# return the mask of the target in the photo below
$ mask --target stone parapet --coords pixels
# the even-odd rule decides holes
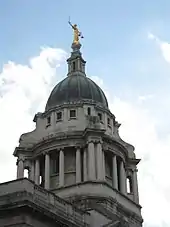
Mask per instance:
[[[68,220],[72,226],[79,226],[86,227],[90,226],[90,214],[79,209],[75,207],[70,203],[48,191],[31,182],[30,180],[24,178],[22,179],[8,182],[1,184],[0,185],[0,208],[6,206],[10,204],[21,204],[23,201],[25,204],[26,200],[30,205],[30,203],[41,209],[46,209],[45,214],[50,213],[52,217],[57,220],[61,219]]]

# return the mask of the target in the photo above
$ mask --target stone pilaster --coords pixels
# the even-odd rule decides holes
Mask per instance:
[[[38,158],[37,158],[35,162],[35,182],[38,186],[40,183],[40,162]]]
[[[17,179],[25,177],[24,176],[24,161],[22,159],[18,159],[17,164]]]
[[[104,173],[103,159],[102,146],[101,142],[98,142],[97,145],[97,157],[96,161],[97,167],[97,179],[100,180],[104,180],[103,171]]]
[[[134,201],[137,203],[139,203],[139,199],[138,186],[137,173],[137,169],[134,169],[132,177],[132,188],[134,196]]]
[[[81,181],[81,154],[80,147],[76,147],[76,183],[82,182]]]
[[[117,159],[116,155],[113,155],[112,160],[112,184],[113,188],[118,189],[118,183],[117,168]]]
[[[59,185],[60,187],[64,186],[64,150],[62,149],[60,149],[59,154]]]
[[[88,142],[88,180],[95,180],[96,176],[95,178],[95,156],[94,147],[94,143],[95,142],[92,141]]]
[[[120,189],[121,193],[126,194],[126,177],[125,172],[124,163],[121,159],[120,164]]]
[[[47,189],[47,191],[50,187],[50,157],[49,153],[46,153],[45,156],[45,189]]]

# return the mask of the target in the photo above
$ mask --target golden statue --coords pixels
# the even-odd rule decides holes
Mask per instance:
[[[73,25],[70,21],[70,19],[68,22],[69,24],[72,28],[74,33],[73,44],[77,44],[75,45],[80,44],[79,39],[79,37],[84,38],[82,35],[82,34],[79,30],[77,26],[77,24],[75,24]]]

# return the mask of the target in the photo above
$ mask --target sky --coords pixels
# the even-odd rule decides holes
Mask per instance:
[[[21,134],[31,130],[35,127],[33,120],[35,113],[43,111],[50,92],[55,85],[66,76],[67,70],[66,59],[70,53],[72,38],[72,32],[67,22],[70,15],[72,23],[77,23],[84,36],[82,43],[83,58],[87,61],[86,74],[101,86],[107,96],[109,103],[109,108],[121,124],[120,135],[126,141],[134,145],[137,158],[141,158],[141,162],[138,167],[138,173],[140,200],[144,222],[144,227],[170,227],[170,218],[169,214],[170,204],[170,179],[169,175],[170,143],[170,109],[169,105],[170,99],[169,89],[170,85],[170,16],[169,12],[170,0],[146,0],[140,1],[132,0],[84,1],[72,0],[52,1],[38,0],[34,1],[12,0],[0,1],[0,25],[1,29],[0,40],[0,159],[0,182],[16,179],[16,160],[12,155]]]

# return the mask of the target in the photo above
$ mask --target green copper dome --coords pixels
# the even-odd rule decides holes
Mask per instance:
[[[62,104],[67,103],[74,101],[84,101],[88,102],[101,104],[103,107],[108,108],[108,103],[104,93],[98,85],[90,79],[78,73],[70,76],[69,76],[60,82],[56,85],[51,93],[46,105],[46,111],[57,106]]]

